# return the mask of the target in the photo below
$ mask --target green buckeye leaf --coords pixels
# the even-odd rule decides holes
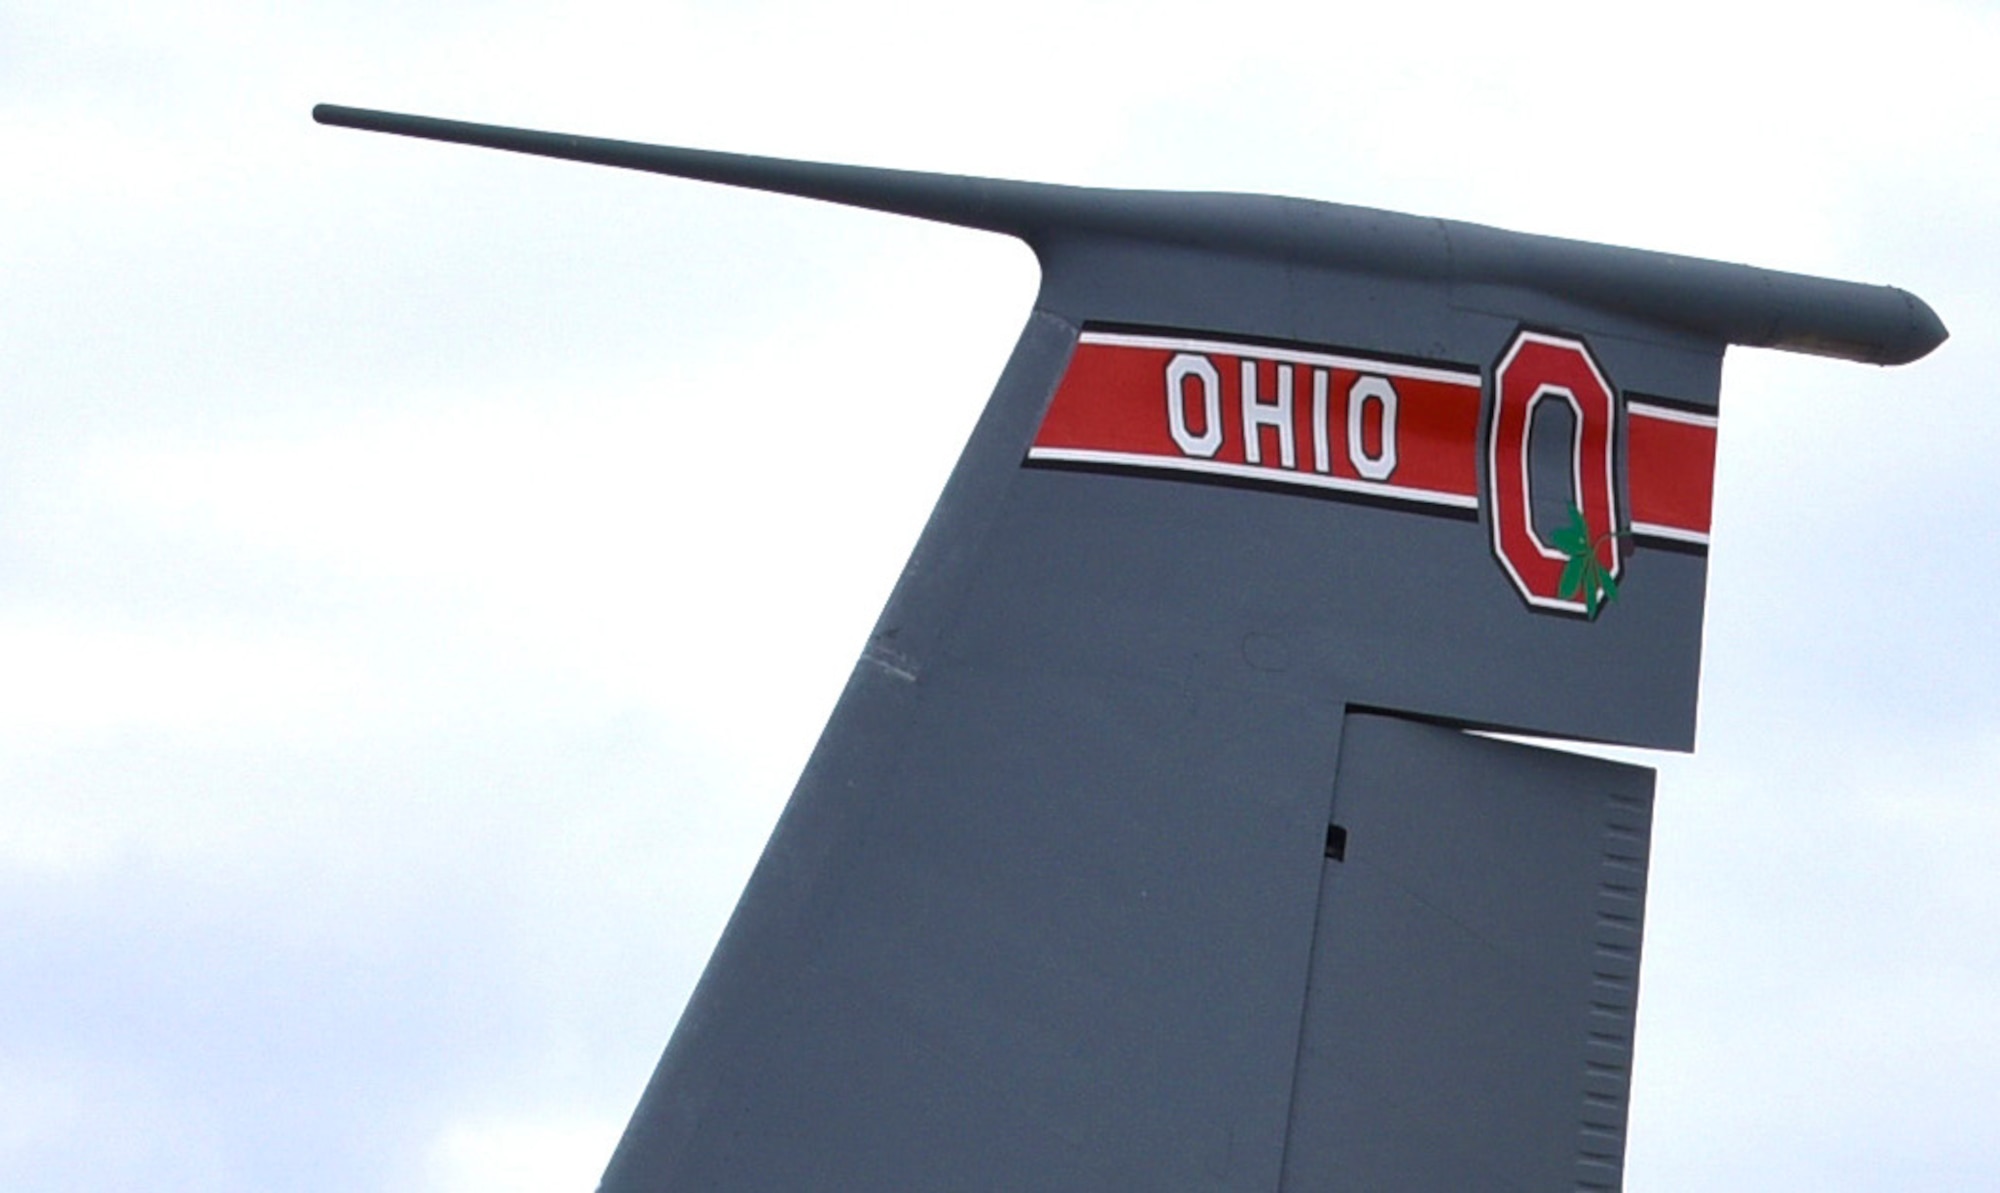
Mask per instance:
[[[1559,586],[1559,596],[1564,599],[1575,599],[1584,585],[1587,557],[1580,555],[1573,555],[1567,562],[1561,575]]]
[[[1589,552],[1590,541],[1588,527],[1579,509],[1573,503],[1569,508],[1569,523],[1551,534],[1552,544],[1566,555],[1572,557],[1582,556]]]
[[[1617,596],[1617,585],[1599,558],[1597,548],[1601,540],[1615,541],[1620,533],[1612,530],[1594,542],[1587,523],[1578,507],[1573,503],[1568,507],[1569,523],[1551,535],[1551,542],[1567,557],[1557,590],[1563,600],[1583,599],[1587,617],[1594,620],[1602,606]]]

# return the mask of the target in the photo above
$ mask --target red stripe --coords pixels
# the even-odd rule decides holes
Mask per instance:
[[[1364,376],[1384,377],[1394,387],[1397,399],[1396,466],[1388,476],[1375,482],[1390,489],[1409,488],[1472,498],[1477,494],[1476,454],[1480,400],[1477,378],[1467,374],[1464,383],[1399,375],[1398,366],[1384,364],[1378,373],[1366,360],[1316,364],[1308,357],[1278,361],[1250,346],[1227,346],[1227,351],[1182,350],[1207,360],[1219,380],[1222,443],[1213,456],[1201,457],[1182,450],[1170,431],[1166,373],[1177,349],[1086,341],[1078,346],[1034,442],[1034,449],[1107,451],[1154,460],[1169,468],[1191,461],[1254,468],[1276,480],[1310,484],[1316,475],[1358,482],[1370,481],[1357,470],[1348,441],[1350,389]],[[1289,365],[1292,376],[1292,467],[1281,464],[1279,431],[1270,426],[1259,431],[1260,462],[1249,464],[1244,436],[1242,362],[1256,365],[1256,399],[1267,405],[1276,400],[1280,362]],[[1383,452],[1380,402],[1365,403],[1360,451],[1364,458],[1378,458]],[[1314,422],[1315,374],[1326,376],[1325,461],[1318,459]],[[1197,382],[1183,384],[1188,431],[1198,436],[1207,434]]]
[[[1648,415],[1636,407],[1628,411],[1628,462],[1633,521],[1705,536],[1710,532],[1717,428]]]
[[[1246,359],[1256,365],[1258,399],[1275,401],[1278,359],[1254,346],[1201,342],[1173,348],[1086,340],[1078,345],[1033,444],[1030,456],[1063,451],[1114,453],[1133,465],[1171,468],[1212,465],[1277,481],[1311,485],[1319,477],[1366,484],[1393,497],[1399,488],[1471,499],[1478,495],[1480,388],[1470,373],[1463,382],[1407,375],[1402,366],[1350,358],[1316,363],[1309,354],[1285,354],[1293,374],[1293,465],[1283,466],[1276,429],[1260,431],[1260,463],[1248,463],[1243,432],[1241,365]],[[1710,529],[1716,429],[1655,415],[1635,404],[1628,416],[1629,483],[1633,522],[1705,537]],[[1222,443],[1210,457],[1191,456],[1175,442],[1168,421],[1167,366],[1180,351],[1201,357],[1216,371]],[[1357,379],[1383,376],[1394,386],[1398,401],[1396,469],[1386,478],[1370,483],[1356,469],[1348,440],[1348,399]],[[1314,372],[1327,375],[1326,473],[1319,473],[1314,429]],[[1363,430],[1363,457],[1381,455],[1379,405],[1369,404]],[[1189,399],[1187,431],[1198,437],[1208,433],[1199,401]]]

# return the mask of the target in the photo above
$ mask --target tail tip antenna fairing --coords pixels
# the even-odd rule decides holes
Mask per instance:
[[[319,122],[781,192],[1015,235],[1036,249],[1044,275],[1034,312],[604,1175],[605,1190],[980,1187],[1299,1189],[1617,1188],[1622,1166],[1653,789],[1651,770],[1470,735],[1470,727],[1670,749],[1693,748],[1722,351],[1739,343],[1890,365],[1922,358],[1947,335],[1934,311],[1905,291],[1330,204],[1252,196],[1114,191],[808,163],[553,134],[322,105]]]

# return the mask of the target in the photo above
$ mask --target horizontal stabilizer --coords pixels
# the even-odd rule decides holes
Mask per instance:
[[[1907,363],[1928,354],[1949,335],[1940,319],[1921,299],[1896,287],[1865,285],[1696,258],[1514,232],[1478,225],[1322,202],[1249,195],[1112,190],[799,161],[553,133],[322,104],[313,109],[319,123],[644,171],[810,198],[1013,235],[1039,249],[1052,238],[1082,233],[1160,242],[1388,276],[1519,287],[1741,345],[1795,351],[1885,365]]]

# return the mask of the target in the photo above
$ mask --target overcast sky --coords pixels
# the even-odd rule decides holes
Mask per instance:
[[[1011,241],[788,199],[313,126],[316,100],[796,157],[1105,185],[1279,192],[1905,286],[1935,305],[1955,337],[1927,361],[1897,371],[1737,350],[1726,367],[1699,753],[1661,766],[1627,1182],[1634,1191],[2000,1188],[2000,693],[1993,591],[2000,576],[2000,343],[2000,12],[1971,3],[1396,6],[1013,3],[957,12],[940,5],[129,4],[0,2],[0,1177],[8,1190],[589,1190],[1033,300],[1035,262]]]

